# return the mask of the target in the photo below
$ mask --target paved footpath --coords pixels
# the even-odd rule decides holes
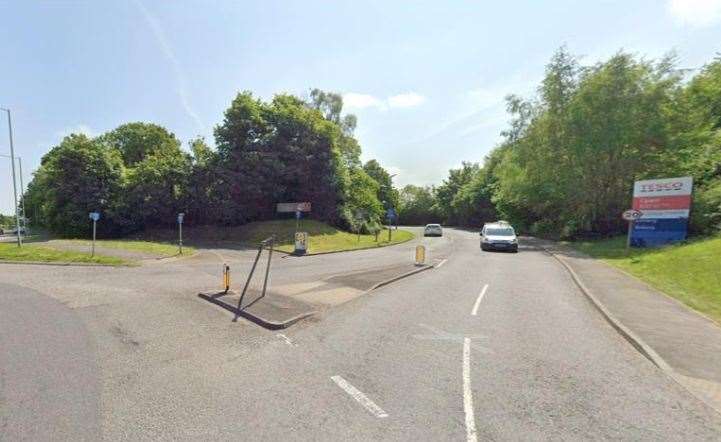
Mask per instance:
[[[542,242],[545,247],[570,268],[596,302],[600,303],[612,320],[620,323],[634,344],[672,377],[694,394],[721,412],[721,326],[634,277],[603,262],[589,257],[572,249],[554,244]]]

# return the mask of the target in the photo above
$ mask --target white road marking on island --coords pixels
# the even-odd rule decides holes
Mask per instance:
[[[478,315],[477,314],[478,309],[483,298],[488,288],[488,284],[485,284],[483,288],[479,294],[477,299],[473,307],[471,314],[474,316]]]
[[[448,259],[444,259],[440,261],[436,266],[436,268],[439,268],[446,263]]]
[[[330,378],[342,389],[371,413],[378,418],[383,418],[388,417],[388,414],[371,400],[360,391],[340,376],[337,375]]]
[[[287,345],[295,347],[296,345],[285,335],[280,333],[276,335],[284,340]]]
[[[471,341],[468,337],[464,339],[463,354],[463,397],[467,438],[468,442],[477,442],[477,433],[474,414],[472,394],[470,374],[470,347]]]

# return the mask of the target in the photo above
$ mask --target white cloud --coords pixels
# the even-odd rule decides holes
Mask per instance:
[[[343,95],[344,106],[350,109],[376,108],[383,111],[393,108],[403,108],[419,106],[426,101],[426,97],[415,92],[410,92],[391,96],[385,99],[378,98],[372,95],[349,92]]]
[[[61,140],[68,136],[72,134],[83,134],[90,138],[94,137],[98,134],[88,126],[83,124],[79,124],[79,125],[68,127],[56,132],[55,136]]]
[[[388,106],[393,107],[414,107],[420,105],[425,102],[426,98],[424,96],[414,92],[405,93],[392,96],[387,99]]]
[[[356,93],[349,93],[343,94],[343,102],[344,106],[350,108],[361,109],[371,107],[379,107],[379,108],[383,106],[383,101],[371,95]]]
[[[141,0],[135,0],[135,4],[142,14],[156,39],[164,55],[171,65],[175,76],[177,87],[177,92],[182,106],[187,115],[193,120],[197,127],[203,134],[207,131],[199,116],[192,107],[189,100],[186,81],[181,65],[170,44],[161,25],[142,3]]]
[[[706,27],[721,21],[721,0],[667,0],[667,10],[670,15],[681,24],[696,27]]]

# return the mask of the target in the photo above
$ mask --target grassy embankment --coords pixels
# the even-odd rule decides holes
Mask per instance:
[[[127,265],[131,263],[120,258],[116,257],[97,255],[91,257],[89,253],[85,253],[74,251],[65,251],[30,243],[24,244],[21,248],[14,243],[0,243],[0,262],[4,261],[45,262],[78,263],[87,263],[113,265]]]
[[[392,240],[388,242],[388,230],[381,231],[378,237],[378,242],[375,241],[375,235],[358,235],[340,230],[336,228],[314,220],[303,220],[300,227],[301,231],[308,232],[309,236],[308,253],[318,253],[338,251],[345,251],[364,248],[380,247],[405,242],[414,237],[413,233],[403,230],[392,230]],[[271,221],[250,223],[242,227],[238,235],[238,240],[251,244],[255,244],[272,235],[276,235],[276,248],[283,251],[290,252],[294,251],[294,237],[296,225],[294,220]]]
[[[96,247],[101,247],[107,249],[116,249],[155,255],[162,257],[170,257],[178,254],[178,245],[168,242],[148,241],[142,240],[121,239],[117,240],[96,240]],[[73,244],[91,247],[92,240],[86,240],[74,239],[65,241]],[[183,245],[183,255],[191,255],[195,253],[195,248]]]
[[[635,276],[675,298],[692,308],[712,318],[721,324],[721,235],[716,237],[693,240],[685,243],[650,249],[640,249],[634,248],[627,254],[625,247],[625,237],[620,237],[597,241],[571,243],[573,247],[589,255],[602,260]]]

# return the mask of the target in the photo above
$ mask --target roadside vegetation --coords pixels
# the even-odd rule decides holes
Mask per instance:
[[[655,249],[645,249],[633,248],[627,253],[625,246],[625,236],[596,241],[575,242],[570,245],[595,258],[601,259],[643,280],[694,309],[709,316],[721,324],[721,235]]]
[[[353,136],[356,120],[354,115],[344,114],[341,95],[315,89],[305,99],[281,93],[269,101],[263,101],[247,91],[235,95],[215,131],[215,148],[211,148],[202,138],[190,140],[186,151],[172,132],[156,124],[141,122],[127,123],[97,137],[75,134],[66,137],[44,156],[25,195],[26,213],[34,214],[33,225],[47,228],[53,234],[68,237],[87,237],[90,232],[89,211],[100,211],[98,231],[103,238],[118,238],[150,229],[175,227],[177,213],[185,213],[185,226],[213,226],[225,228],[275,219],[276,203],[311,201],[310,217],[345,230],[370,233],[380,228],[387,208],[397,207],[397,191],[392,187],[391,177],[377,161],[360,162],[361,147]]]
[[[67,263],[88,263],[112,265],[129,265],[129,262],[117,257],[105,256],[96,254],[93,258],[89,253],[59,250],[53,248],[31,243],[26,244],[21,248],[14,243],[0,243],[0,262],[4,261],[25,262],[44,262]]]
[[[388,230],[379,230],[378,242],[375,235],[367,234],[355,234],[344,231],[323,223],[312,220],[304,220],[301,224],[301,230],[309,233],[308,253],[316,253],[351,250],[365,248],[380,247],[404,242],[414,238],[413,233],[401,229],[392,231],[392,240],[388,243]],[[254,245],[273,234],[276,235],[277,244],[276,249],[291,253],[294,249],[295,220],[276,221],[251,223],[243,227],[239,240]]]
[[[552,238],[571,238],[622,233],[626,226],[619,215],[631,205],[631,191],[634,179],[692,176],[694,180],[694,204],[690,219],[692,233],[708,235],[718,232],[721,225],[721,58],[714,59],[699,70],[680,69],[673,56],[652,60],[621,51],[603,62],[585,65],[562,47],[550,60],[536,95],[528,97],[508,96],[507,107],[511,120],[499,145],[481,163],[464,163],[459,169],[452,169],[441,185],[433,187],[407,186],[400,191],[400,222],[418,224],[432,222],[479,227],[485,220],[507,219],[521,231]]]
[[[150,241],[126,239],[118,240],[96,240],[96,246],[106,249],[117,249],[150,254],[162,257],[168,257],[177,255],[179,250],[178,245],[167,242]],[[66,243],[91,248],[92,240],[76,239],[61,240]],[[195,248],[183,245],[183,251],[184,255],[191,255],[195,253]]]

